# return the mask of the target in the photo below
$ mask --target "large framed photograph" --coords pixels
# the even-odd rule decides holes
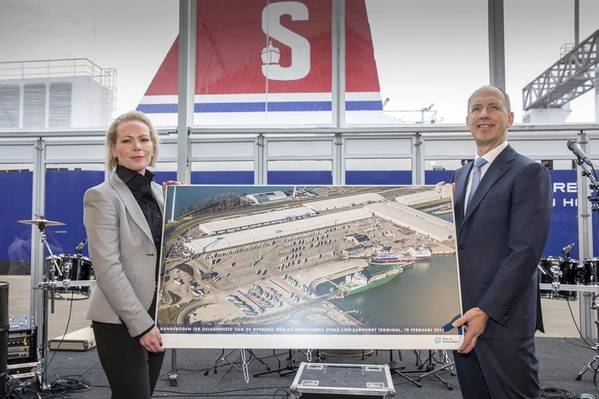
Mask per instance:
[[[165,208],[157,313],[157,320],[166,348],[321,348],[402,349],[415,348],[456,349],[462,341],[462,330],[451,329],[451,322],[462,314],[451,187],[447,185],[426,186],[218,186],[185,185],[168,187]]]

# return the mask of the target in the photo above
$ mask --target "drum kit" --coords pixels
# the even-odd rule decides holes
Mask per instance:
[[[85,299],[89,297],[89,287],[93,285],[94,275],[91,260],[87,257],[82,255],[82,251],[88,240],[84,240],[77,245],[75,249],[75,254],[53,254],[44,231],[46,227],[64,226],[66,224],[62,222],[49,220],[42,217],[35,218],[37,219],[18,220],[18,223],[38,226],[40,231],[42,244],[46,247],[49,254],[44,261],[43,276],[43,280],[40,284],[40,288],[51,290],[51,299]]]
[[[591,301],[590,310],[598,311],[599,307],[597,300],[599,293],[599,258],[596,257],[584,259],[582,263],[570,258],[569,253],[574,244],[571,244],[562,249],[564,256],[560,257],[552,257],[542,258],[538,266],[541,276],[541,296],[552,299],[564,299],[568,301],[577,299],[577,292],[585,293]],[[589,370],[593,370],[596,376],[599,369],[599,343],[590,343],[585,341],[595,353],[589,360],[585,366],[581,368],[574,380],[581,380],[582,376]],[[599,322],[595,321],[595,322],[599,336]]]
[[[42,278],[38,285],[42,292],[42,303],[41,342],[38,338],[37,360],[40,364],[37,371],[40,384],[45,390],[47,378],[48,330],[48,305],[50,301],[50,313],[54,313],[54,299],[74,300],[87,299],[90,293],[90,287],[96,285],[91,260],[87,257],[82,255],[82,251],[87,241],[82,241],[76,246],[74,254],[54,254],[49,244],[44,230],[48,227],[62,226],[66,223],[46,219],[45,217],[41,216],[34,219],[18,220],[18,223],[36,226],[39,230],[42,244],[50,255],[44,259],[42,271]]]
[[[575,291],[559,291],[560,287],[564,285],[599,285],[599,258],[590,258],[586,259],[580,264],[578,260],[567,257],[546,257],[541,259],[538,266],[541,276],[541,284],[551,284],[552,290],[547,290],[541,289],[541,297],[552,299],[557,299],[576,300],[577,296]]]

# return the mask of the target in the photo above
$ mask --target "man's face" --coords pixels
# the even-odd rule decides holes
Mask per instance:
[[[496,147],[507,139],[507,129],[511,127],[514,119],[514,114],[510,111],[507,108],[503,94],[498,90],[494,88],[483,88],[478,90],[471,96],[466,123],[478,147],[486,148],[487,151]]]

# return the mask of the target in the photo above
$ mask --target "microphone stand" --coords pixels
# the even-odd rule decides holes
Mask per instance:
[[[587,177],[590,182],[589,187],[592,192],[587,198],[591,205],[592,212],[599,212],[599,180],[594,167],[588,164],[575,152],[576,157],[576,161],[582,170],[581,175]],[[589,347],[595,354],[579,372],[575,379],[575,380],[580,381],[583,375],[590,369],[594,371],[596,376],[597,372],[599,369],[599,342]],[[593,295],[591,309],[597,310],[596,295],[594,292]],[[596,327],[599,334],[599,322],[595,321]]]
[[[75,252],[78,257],[82,255],[82,251],[88,241],[86,237],[85,239],[80,242],[75,248]]]

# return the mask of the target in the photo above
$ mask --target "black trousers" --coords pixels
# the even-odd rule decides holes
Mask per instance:
[[[540,397],[540,388],[538,378],[538,362],[535,352],[534,337],[522,339],[489,339],[479,337],[474,350],[466,355],[454,352],[454,357],[463,398],[468,399],[535,399]]]
[[[105,323],[93,321],[92,326],[96,340],[97,350],[102,367],[108,379],[112,392],[112,399],[150,399],[158,379],[164,357],[164,352],[158,353],[149,352],[141,346],[137,339],[131,337],[124,325],[120,324]]]

